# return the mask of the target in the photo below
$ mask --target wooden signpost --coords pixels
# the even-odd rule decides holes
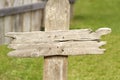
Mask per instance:
[[[94,33],[92,30],[88,29],[73,30],[69,30],[70,10],[70,5],[68,0],[48,0],[45,10],[45,32],[41,31],[27,32],[10,32],[6,34],[8,36],[12,38],[13,38],[13,40],[9,46],[11,48],[15,50],[8,53],[8,55],[14,57],[21,57],[25,58],[30,57],[39,57],[43,56],[44,58],[44,71],[43,80],[67,80],[67,68],[68,62],[67,60],[69,55],[73,55],[92,54],[104,54],[102,53],[106,50],[104,49],[100,49],[100,48],[103,44],[104,46],[106,42],[102,41],[100,41],[100,37],[103,35],[105,35],[111,32],[111,29],[107,28],[101,28],[97,30]]]

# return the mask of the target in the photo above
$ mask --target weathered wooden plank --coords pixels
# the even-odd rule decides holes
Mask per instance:
[[[45,19],[45,28],[46,26],[45,30],[47,31],[54,30],[68,30],[69,29],[69,25],[70,21],[69,22],[70,18],[70,8],[69,10],[70,6],[68,0],[62,1],[56,0],[58,1],[51,0],[49,1],[48,1],[45,11],[46,12]]]
[[[36,10],[42,9],[45,8],[45,5],[46,5],[46,0],[44,0],[44,2],[43,1],[39,3],[35,3],[35,4],[23,5],[23,6],[19,6],[19,7],[9,7],[4,9],[0,9],[0,17],[3,17],[3,16],[9,16],[9,15],[20,14],[20,13],[28,12],[28,11],[35,11]],[[74,0],[69,0],[72,5],[74,3]],[[22,0],[21,0],[22,1]],[[19,1],[18,2],[19,2]],[[19,3],[18,3],[19,4]]]
[[[70,5],[68,0],[48,0],[45,10],[45,31],[60,30],[67,30],[69,29],[70,17]],[[68,62],[67,60],[67,56],[52,56],[50,57],[44,57],[45,61],[44,62],[44,69],[43,80],[67,80],[67,66]]]
[[[103,28],[99,29],[95,32],[91,32],[93,31],[88,29],[72,30],[67,31],[69,30],[64,31],[66,30],[62,31],[54,31],[44,32],[40,31],[34,32],[27,32],[21,33],[21,32],[19,33],[11,32],[6,35],[12,37],[15,39],[12,43],[14,44],[18,43],[16,44],[26,43],[24,44],[29,43],[33,44],[35,43],[39,43],[54,42],[58,42],[73,41],[99,41],[101,36],[107,34],[111,32],[111,29],[107,28]]]
[[[79,41],[81,42],[77,41],[77,42],[72,41],[70,42],[65,42],[53,43],[49,43],[33,44],[13,44],[9,45],[10,48],[15,49],[17,50],[14,51],[9,53],[9,56],[18,57],[36,57],[45,56],[60,55],[79,55],[83,54],[81,55],[86,54],[104,54],[102,53],[106,50],[105,49],[101,49],[99,48],[107,43],[105,42],[89,41]]]
[[[40,31],[30,32],[22,32],[24,33],[19,32],[15,33],[17,32],[8,33],[8,36],[13,37],[15,39],[16,37],[16,40],[12,42],[13,43],[9,45],[10,48],[15,49],[17,50],[13,52],[18,52],[18,55],[22,49],[25,50],[21,52],[21,53],[25,51],[27,55],[28,50],[34,50],[30,53],[37,51],[36,53],[37,53],[41,56],[59,55],[71,55],[88,54],[93,54],[97,53],[98,54],[102,54],[104,51],[104,49],[100,49],[98,48],[105,44],[105,42],[100,42],[100,37],[103,35],[105,35],[111,32],[111,29],[107,28],[101,28],[93,32],[88,29],[75,30],[59,31],[52,31],[44,32]],[[63,49],[64,53],[62,52],[58,53],[58,52],[59,51],[62,51]],[[43,48],[40,50],[36,50],[40,48]],[[56,50],[58,50],[57,52]],[[47,51],[49,52],[46,52]],[[51,53],[52,52],[54,53]]]
[[[31,31],[40,31],[41,30],[42,22],[42,17],[43,19],[42,11],[44,10],[36,10],[38,11],[33,11],[32,14],[32,18]],[[33,5],[34,3],[38,3],[42,2],[42,0],[32,0]],[[39,4],[39,5],[40,5],[41,4]]]
[[[84,47],[88,48],[95,47],[96,48],[97,47],[98,48],[106,44],[106,42],[102,41],[103,42],[91,41],[70,41],[66,42],[58,42],[44,43],[40,43],[34,44],[36,43],[32,44],[11,44],[10,43],[9,48],[16,49],[22,49],[20,50],[25,49],[30,49],[42,47],[46,48],[49,47],[51,48],[55,46],[58,47],[56,46],[61,47],[71,47],[72,45],[73,48],[77,46],[79,48],[83,48]]]
[[[23,30],[23,15],[21,14],[16,14],[18,15],[14,15],[13,18],[13,22],[14,24],[12,30],[14,32],[22,32]],[[13,8],[14,7],[18,7],[23,5],[23,0],[14,0]]]
[[[13,7],[9,6],[8,8],[0,9],[0,17],[13,15],[27,12],[31,11],[35,11],[41,9],[43,9],[45,6],[46,2],[45,2],[41,1],[43,2],[37,3],[26,5],[21,6],[17,7]],[[18,2],[18,4],[19,4],[19,3]]]
[[[8,32],[11,32],[12,30],[13,23],[12,20],[12,16],[6,16],[4,19],[4,29],[5,33],[4,34]],[[6,6],[5,4],[5,8],[12,7],[14,0],[5,0]],[[10,38],[6,37],[5,38],[5,44],[10,44],[8,43],[12,40]],[[9,13],[9,12],[8,11],[8,13]]]
[[[4,38],[4,18],[2,17],[0,17],[0,45],[3,44],[5,39]],[[0,9],[4,8],[5,4],[5,0],[0,0]]]
[[[23,32],[30,32],[31,24],[31,17],[32,19],[31,14],[32,16],[31,12],[26,12],[28,13],[24,13],[23,16]],[[32,2],[32,0],[24,0],[23,3],[25,5],[33,3]]]
[[[63,53],[61,49],[57,49],[56,51],[56,49],[52,50],[49,50],[49,48],[43,48],[45,49],[41,48],[44,50],[38,51],[40,50],[33,49],[19,50],[13,51],[8,54],[8,56],[22,58],[38,57],[45,56],[55,56],[56,55],[61,56],[59,55],[64,56],[69,56],[67,55],[71,56],[69,55],[73,56],[74,55],[74,56],[88,54],[104,54],[102,53],[106,50],[104,49],[96,49],[98,48],[92,49],[93,48],[87,49],[81,49],[81,50],[78,48],[72,48],[72,51],[71,49],[70,51],[71,48],[67,49],[69,48],[65,48]],[[55,54],[51,54],[54,53],[57,52],[59,52]],[[75,54],[73,54],[74,52]]]
[[[98,35],[100,37],[107,34],[111,33],[111,28],[99,28],[99,29],[95,31]]]

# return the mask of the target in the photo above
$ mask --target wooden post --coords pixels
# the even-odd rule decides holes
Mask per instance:
[[[60,30],[67,30],[69,29],[70,11],[70,5],[68,0],[48,0],[45,10],[45,31]],[[43,80],[67,80],[67,66],[68,62],[67,60],[67,56],[51,56],[49,57],[44,57],[45,61],[44,59],[44,71]]]
[[[67,80],[67,68],[68,62],[67,60],[69,55],[73,55],[92,54],[104,54],[102,53],[106,50],[104,49],[100,49],[101,46],[105,45],[106,42],[102,41],[100,41],[101,36],[104,35],[105,35],[111,32],[111,29],[109,28],[101,28],[97,30],[94,33],[93,31],[89,29],[73,30],[69,30],[70,14],[70,5],[68,0],[49,0],[47,3],[45,10],[45,32],[40,31],[28,32],[11,32],[6,34],[6,36],[13,38],[13,40],[9,47],[10,48],[15,49],[9,53],[8,52],[8,56],[17,57],[25,57],[23,58],[30,57],[37,57],[44,56],[44,69],[43,80]]]

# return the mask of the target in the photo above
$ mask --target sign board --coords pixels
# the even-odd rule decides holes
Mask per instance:
[[[13,51],[8,54],[9,56],[18,57],[37,57],[44,56],[61,55],[73,55],[90,54],[102,54],[105,50],[106,49],[101,49],[99,48],[107,43],[104,41],[100,41],[100,37],[103,35],[107,34],[111,32],[111,29],[107,28],[101,28],[94,32],[92,30],[88,29],[72,30],[60,31],[58,30],[46,32],[41,31],[29,32],[13,32],[7,33],[7,37],[8,36],[14,39],[13,40],[9,47],[15,50]]]
[[[13,38],[13,40],[9,46],[10,48],[15,49],[8,54],[8,55],[14,57],[37,57],[44,56],[44,63],[43,80],[67,80],[67,68],[68,62],[67,60],[69,55],[73,55],[92,54],[101,54],[106,50],[100,48],[103,44],[104,46],[106,42],[102,41],[100,39],[102,35],[105,35],[111,32],[111,29],[107,28],[101,28],[97,30],[94,33],[92,30],[88,29],[73,30],[69,30],[70,16],[70,7],[69,0],[48,0],[46,4],[45,11],[45,32],[40,31],[34,32],[10,32],[6,34],[8,36],[12,38]]]

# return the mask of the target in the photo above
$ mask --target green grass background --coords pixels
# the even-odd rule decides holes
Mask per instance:
[[[102,40],[104,40],[108,42],[107,45],[103,46],[108,50],[102,55],[88,55],[74,56],[70,56],[68,62],[69,60],[68,71],[68,80],[120,80],[120,36],[120,0],[76,0],[76,3],[74,7],[74,17],[71,21],[71,29],[91,28],[91,29],[95,30],[101,27],[109,27],[112,29],[112,33],[108,35],[103,37]],[[8,57],[7,54],[10,50],[6,46],[2,45],[4,46],[0,46],[0,80],[42,80],[43,66],[43,58],[32,58],[34,59],[27,58],[29,59],[12,58]]]

